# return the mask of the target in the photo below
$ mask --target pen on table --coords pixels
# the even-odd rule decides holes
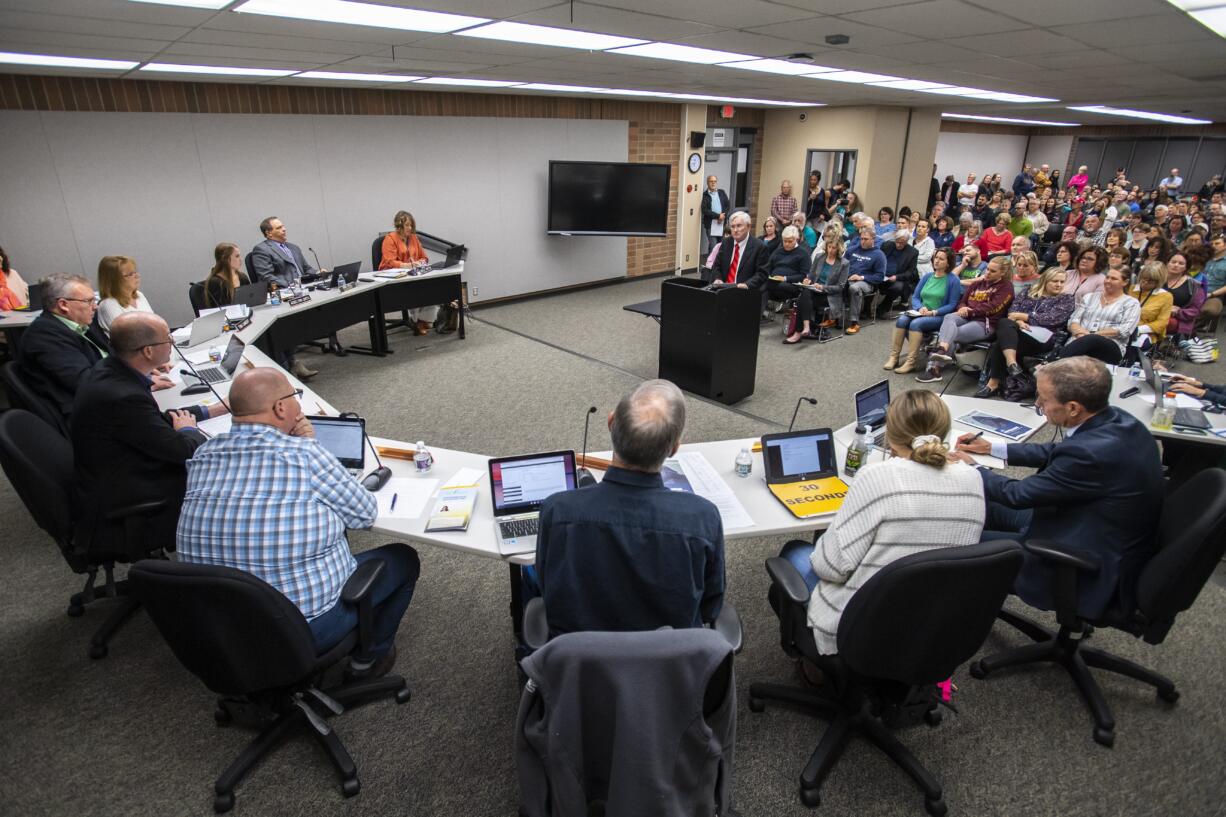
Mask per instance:
[[[398,493],[394,493],[390,505],[389,512],[394,511],[398,497]]]

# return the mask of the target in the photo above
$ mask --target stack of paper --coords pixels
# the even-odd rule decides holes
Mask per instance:
[[[700,452],[681,452],[674,459],[680,466],[688,482],[692,492],[711,501],[718,508],[725,530],[752,527],[754,522],[729,486],[720,476]]]

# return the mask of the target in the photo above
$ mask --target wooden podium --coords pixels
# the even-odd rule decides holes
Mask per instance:
[[[754,390],[760,321],[761,295],[758,290],[744,290],[731,286],[708,290],[704,281],[674,277],[663,280],[661,292],[659,367],[659,377],[673,382],[682,389],[729,405],[748,397]]]

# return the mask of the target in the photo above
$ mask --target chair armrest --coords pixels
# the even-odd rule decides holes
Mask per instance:
[[[549,630],[546,612],[543,598],[538,596],[529,600],[524,607],[522,623],[522,636],[526,645],[534,651],[544,646],[549,641]]]
[[[733,605],[725,601],[719,614],[711,625],[712,629],[722,635],[730,645],[734,654],[738,654],[742,651],[744,644],[744,636],[741,618]]]
[[[373,559],[359,563],[342,588],[341,598],[343,603],[351,605],[359,605],[366,600],[374,584],[384,569],[384,565],[381,559]]]
[[[119,521],[132,516],[147,516],[161,511],[167,507],[168,503],[165,499],[158,499],[122,507],[109,512],[105,515],[105,520],[109,522]]]
[[[1079,633],[1084,624],[1077,612],[1078,586],[1080,574],[1092,575],[1097,574],[1100,568],[1100,561],[1092,555],[1082,552],[1071,552],[1055,542],[1047,540],[1030,540],[1022,543],[1023,549],[1028,553],[1039,558],[1053,569],[1052,599],[1059,624]]]
[[[803,578],[788,560],[778,557],[773,557],[766,560],[766,569],[774,585],[783,596],[783,600],[800,605],[807,605],[810,593]]]

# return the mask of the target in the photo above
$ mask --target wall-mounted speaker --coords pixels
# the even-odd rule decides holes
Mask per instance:
[[[702,131],[695,131],[690,133],[690,148],[695,149],[701,148],[705,145],[706,133]]]

